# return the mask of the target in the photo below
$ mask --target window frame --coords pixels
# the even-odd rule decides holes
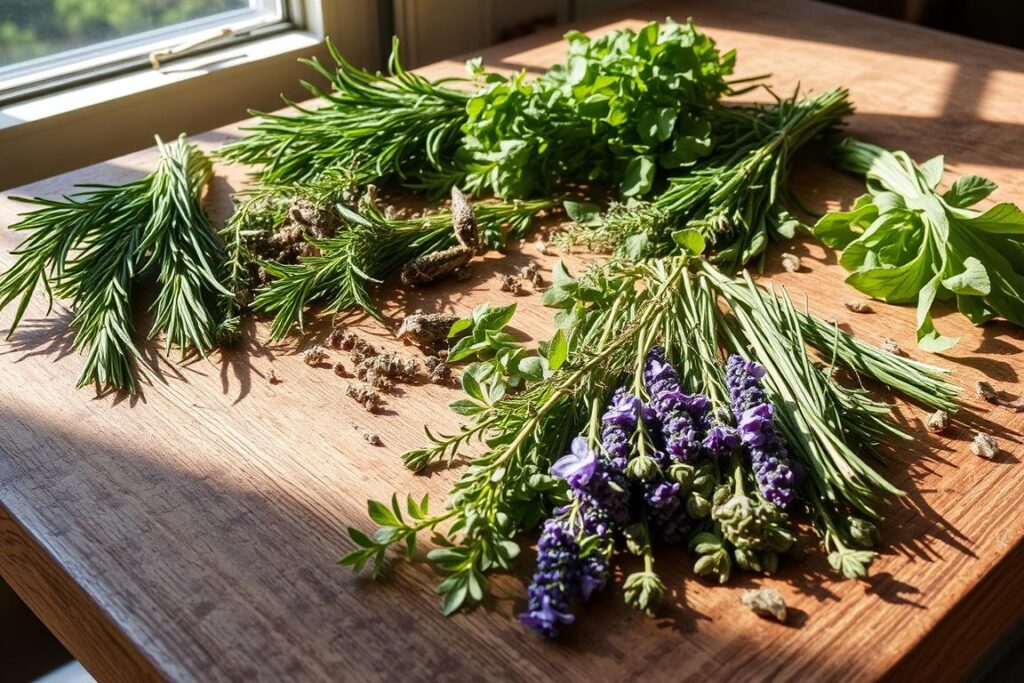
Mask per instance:
[[[219,30],[229,29],[230,33],[221,38],[210,40],[160,63],[166,63],[182,57],[228,48],[245,41],[257,39],[297,28],[291,15],[296,8],[290,0],[250,0],[250,5],[254,2],[277,5],[276,17],[259,16],[260,10],[252,7],[227,11],[88,45],[70,49],[0,67],[0,106],[145,68],[152,68],[149,58],[151,53],[197,42]]]
[[[293,28],[250,40],[191,53],[156,69],[146,66],[0,106],[0,188],[0,192],[67,171],[108,160],[152,145],[154,133],[168,140],[182,132],[192,135],[245,119],[249,108],[270,111],[283,108],[282,95],[299,102],[310,97],[299,81],[310,78],[310,70],[297,59],[315,57],[330,62],[323,39],[329,35],[352,63],[373,70],[382,68],[380,30],[386,19],[377,0],[288,0]]]

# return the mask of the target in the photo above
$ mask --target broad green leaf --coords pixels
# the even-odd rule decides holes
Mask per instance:
[[[694,256],[699,256],[706,250],[706,241],[702,234],[696,229],[683,229],[672,232],[672,238],[675,244],[685,253]]]
[[[967,208],[986,198],[998,187],[994,182],[985,178],[973,175],[966,175],[958,178],[949,189],[943,195],[943,199],[950,205],[961,208]]]
[[[639,196],[647,193],[652,185],[656,168],[654,160],[647,156],[637,156],[630,160],[625,170],[625,175],[621,187],[621,191],[624,196]]]
[[[376,523],[383,526],[397,526],[399,521],[389,507],[377,501],[370,500],[367,504],[369,517]]]
[[[961,272],[942,280],[942,286],[958,295],[975,296],[985,296],[989,294],[991,289],[991,284],[988,273],[982,263],[976,258],[972,256],[964,260],[964,270]]]
[[[944,158],[941,154],[930,159],[919,166],[922,174],[930,188],[934,188],[941,182],[944,166]]]
[[[947,350],[958,342],[958,338],[945,337],[936,331],[932,320],[930,310],[940,286],[939,276],[935,276],[921,289],[917,309],[917,336],[918,346],[923,350],[930,352],[937,353]]]
[[[528,381],[539,381],[545,378],[545,369],[547,365],[545,360],[539,356],[530,356],[520,360],[519,367],[519,373],[523,375]]]
[[[458,335],[472,327],[473,323],[472,318],[462,318],[453,323],[446,338],[450,339],[458,336]]]
[[[564,363],[568,356],[568,346],[566,337],[562,329],[558,329],[549,344],[548,351],[548,365],[552,371],[559,369]]]
[[[992,234],[1005,235],[1024,235],[1024,212],[1014,204],[1008,203],[1000,203],[981,214],[964,221],[968,229],[977,230]]]
[[[853,241],[863,234],[864,230],[878,217],[878,209],[872,204],[864,204],[863,206],[844,212],[840,211],[828,213],[816,222],[813,231],[814,235],[828,246],[839,249],[844,249]]]
[[[574,222],[582,226],[596,226],[601,224],[601,215],[599,206],[592,203],[567,200],[563,204],[567,216]]]
[[[449,403],[449,408],[453,410],[456,414],[463,416],[470,416],[482,412],[486,407],[470,399],[460,399]]]
[[[469,372],[463,372],[461,378],[461,384],[464,392],[472,398],[481,403],[484,403],[484,397],[482,389],[473,374]]]

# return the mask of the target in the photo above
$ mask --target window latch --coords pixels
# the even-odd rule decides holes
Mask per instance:
[[[235,34],[235,30],[228,27],[219,29],[196,36],[185,42],[148,53],[148,59],[153,69],[159,69],[162,63],[171,59],[193,51],[196,49],[221,40]]]

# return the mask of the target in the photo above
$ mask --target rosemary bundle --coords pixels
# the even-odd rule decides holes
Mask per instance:
[[[883,503],[900,492],[874,468],[885,460],[876,446],[882,439],[911,439],[889,418],[889,409],[858,386],[840,384],[832,366],[885,383],[898,393],[927,406],[952,410],[956,391],[939,369],[880,351],[798,310],[787,297],[757,288],[749,279],[736,281],[711,264],[692,256],[676,256],[639,262],[613,261],[573,279],[561,268],[544,296],[547,304],[559,309],[559,333],[566,352],[553,354],[554,338],[534,361],[546,367],[518,393],[493,395],[487,386],[466,388],[479,407],[457,406],[472,417],[454,436],[431,436],[429,446],[406,453],[405,464],[417,470],[466,452],[475,441],[484,444],[484,452],[471,458],[442,513],[433,514],[410,498],[408,521],[397,505],[370,504],[371,518],[382,526],[373,536],[349,530],[358,548],[341,561],[357,570],[371,560],[377,573],[391,544],[404,543],[413,549],[417,532],[430,528],[442,546],[427,556],[450,575],[441,584],[446,613],[483,598],[485,571],[508,568],[518,551],[517,536],[545,519],[525,622],[550,636],[571,618],[566,609],[608,581],[612,551],[624,550],[644,557],[644,569],[626,578],[623,588],[627,603],[650,612],[665,590],[653,567],[657,543],[687,544],[697,556],[695,570],[727,581],[733,569],[774,572],[780,556],[796,547],[797,533],[787,515],[806,509],[834,568],[851,579],[867,575]]]
[[[331,71],[317,59],[301,60],[329,82],[331,90],[326,91],[308,82],[302,82],[313,96],[323,99],[327,104],[317,109],[308,109],[286,99],[296,114],[282,115],[253,111],[261,120],[249,129],[246,136],[226,147],[220,154],[227,160],[259,167],[258,178],[264,184],[291,184],[314,180],[327,170],[354,171],[360,184],[378,183],[395,178],[403,182],[422,183],[426,177],[447,172],[451,157],[459,143],[460,128],[465,120],[469,94],[445,86],[448,80],[432,82],[403,68],[400,62],[396,37],[389,63],[390,78],[357,68],[345,60],[329,39],[326,46],[337,67]],[[443,183],[442,191],[455,182]]]
[[[164,332],[168,353],[174,348],[204,355],[215,346],[222,298],[231,296],[219,280],[223,253],[201,203],[201,195],[212,174],[210,160],[183,136],[168,146],[157,138],[160,155],[157,169],[147,177],[120,186],[85,185],[80,192],[59,200],[14,198],[38,207],[28,212],[10,229],[31,233],[13,253],[18,259],[0,278],[0,308],[19,300],[10,334],[17,328],[36,289],[41,282],[52,302],[54,296],[71,300],[74,310],[75,348],[87,356],[78,386],[94,383],[101,388],[137,392],[134,363],[145,362],[136,344],[133,314],[138,279],[154,271],[157,288],[150,338]]]

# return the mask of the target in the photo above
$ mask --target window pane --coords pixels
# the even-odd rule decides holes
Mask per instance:
[[[169,28],[184,23],[223,15],[226,20],[230,18],[250,20],[265,16],[274,20],[280,17],[279,0],[0,0],[0,67],[131,36],[153,30]]]

